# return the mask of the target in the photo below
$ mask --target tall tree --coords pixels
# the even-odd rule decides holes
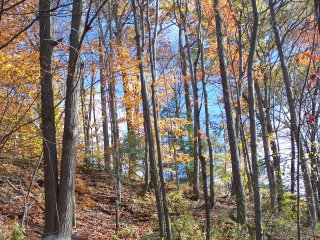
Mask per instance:
[[[83,7],[83,0],[73,0],[72,11],[71,27],[69,56],[66,95],[65,108],[65,117],[63,139],[61,171],[58,202],[59,218],[59,238],[64,239],[71,239],[73,219],[74,218],[75,200],[75,182],[76,160],[76,150],[78,138],[78,110],[80,86],[80,58],[79,60],[81,45],[80,39],[81,40],[84,28],[82,19]]]
[[[236,195],[237,213],[237,218],[239,223],[244,224],[247,222],[246,216],[246,210],[245,197],[242,179],[240,168],[240,164],[238,146],[238,139],[237,139],[233,115],[232,101],[230,91],[230,86],[228,76],[228,72],[225,57],[224,43],[224,39],[222,31],[222,19],[220,13],[219,0],[214,0],[214,5],[216,28],[217,43],[217,47],[219,62],[220,70],[223,93],[224,105],[226,114],[228,134],[230,148],[232,168],[232,173],[234,186]]]
[[[198,48],[198,55],[200,55],[200,59],[201,71],[202,75],[201,80],[203,88],[204,99],[205,109],[206,135],[207,143],[209,148],[210,168],[210,193],[211,195],[209,200],[209,197],[207,183],[206,159],[202,154],[202,142],[200,130],[200,116],[197,117],[198,123],[197,122],[199,130],[197,134],[199,150],[199,159],[201,163],[202,177],[203,183],[203,188],[205,204],[206,222],[206,240],[211,240],[211,227],[210,206],[210,202],[212,205],[214,200],[213,179],[213,152],[210,137],[209,120],[208,99],[205,80],[206,76],[205,71],[203,38],[202,25],[202,8],[201,1],[197,0],[196,5],[198,20],[198,30],[197,34]]]
[[[78,115],[79,97],[81,84],[80,80],[81,72],[81,64],[80,57],[81,47],[86,33],[91,29],[91,25],[97,16],[99,12],[108,0],[102,2],[91,18],[92,1],[90,1],[85,17],[84,14],[83,0],[74,0],[72,6],[70,41],[68,68],[66,84],[65,117],[62,144],[62,154],[60,180],[58,200],[59,234],[59,238],[64,239],[70,239],[72,232],[72,226],[74,218],[75,202],[75,180],[77,144],[78,140]]]
[[[39,31],[40,39],[40,66],[41,70],[40,74],[41,78],[41,113],[42,121],[41,123],[43,139],[44,172],[45,190],[45,227],[44,231],[45,235],[54,233],[58,230],[56,226],[57,220],[57,204],[58,182],[57,154],[56,139],[55,117],[54,112],[54,99],[52,81],[52,71],[51,67],[52,57],[52,50],[55,43],[51,38],[51,27],[50,10],[51,0],[39,0],[39,23],[40,33]]]
[[[136,36],[135,38],[136,42],[137,52],[137,58],[139,62],[138,67],[139,65],[141,88],[141,93],[143,108],[143,114],[145,125],[148,143],[149,158],[151,170],[151,178],[152,184],[155,190],[156,199],[158,216],[159,225],[160,233],[160,238],[164,237],[164,231],[163,216],[161,200],[161,194],[158,182],[158,172],[156,163],[152,125],[150,116],[150,112],[147,93],[147,89],[144,75],[143,62],[143,50],[142,46],[141,23],[141,15],[138,14],[137,5],[138,5],[137,0],[131,0],[132,7],[134,19],[135,32]]]
[[[112,130],[113,148],[113,154],[115,163],[115,172],[116,176],[115,187],[115,194],[117,198],[116,205],[116,235],[118,235],[120,228],[120,216],[119,209],[121,202],[121,183],[120,179],[121,175],[121,165],[119,153],[119,133],[117,123],[117,118],[116,103],[117,105],[116,96],[116,89],[115,87],[116,83],[116,79],[114,78],[113,71],[111,64],[109,62],[108,66],[110,78],[109,81],[109,104],[110,110],[111,126]],[[113,50],[113,49],[109,50],[112,54]]]
[[[310,213],[311,225],[315,226],[317,220],[315,202],[314,195],[311,182],[309,170],[304,154],[304,149],[300,137],[299,125],[295,105],[295,100],[292,91],[292,85],[290,76],[283,50],[281,36],[280,37],[279,27],[276,15],[275,4],[273,0],[269,0],[269,5],[271,16],[271,23],[275,37],[275,41],[278,53],[280,60],[283,77],[284,82],[288,101],[288,105],[290,113],[291,126],[294,132],[295,137],[298,149],[299,158],[299,163],[301,166],[304,182],[306,194],[308,208]]]
[[[188,132],[188,138],[187,147],[189,156],[193,156],[193,122],[192,111],[190,95],[190,80],[187,73],[188,69],[187,67],[186,52],[185,46],[183,44],[183,25],[185,16],[182,11],[181,8],[182,1],[181,0],[177,0],[177,4],[179,8],[179,17],[180,19],[178,20],[176,15],[177,22],[179,29],[179,45],[180,65],[183,82],[184,90],[184,96],[186,108],[186,116],[189,123],[186,127]],[[189,172],[190,171],[187,171],[187,175],[190,180],[191,178]]]
[[[278,208],[281,212],[281,208],[283,197],[284,192],[283,187],[282,175],[281,170],[280,151],[278,146],[278,142],[277,133],[275,130],[275,128],[272,123],[271,114],[272,116],[271,111],[272,107],[271,106],[270,92],[271,90],[269,86],[268,88],[268,79],[271,83],[272,79],[272,71],[270,67],[269,74],[269,80],[267,74],[264,75],[264,84],[265,92],[264,96],[265,108],[265,119],[267,130],[268,137],[269,136],[277,136],[275,137],[271,137],[270,140],[270,145],[272,153],[274,169],[276,180],[276,188],[277,194]]]
[[[151,88],[151,94],[152,104],[154,123],[154,129],[156,141],[157,152],[159,173],[160,177],[160,182],[162,197],[163,207],[166,225],[166,239],[169,240],[172,238],[171,233],[171,225],[170,220],[169,209],[167,200],[166,195],[166,186],[164,176],[163,164],[161,144],[160,133],[158,125],[158,118],[156,100],[156,95],[155,86],[157,78],[156,71],[156,58],[157,36],[159,17],[159,0],[156,0],[156,4],[155,13],[156,14],[154,28],[153,33],[151,29],[150,14],[150,4],[148,0],[147,5],[147,23],[149,35],[149,50],[151,70],[152,83]]]
[[[261,91],[259,82],[255,80],[255,84],[254,82],[258,103],[259,113],[259,119],[261,124],[262,138],[263,142],[264,156],[266,165],[269,184],[270,197],[271,201],[271,207],[272,209],[276,209],[277,194],[276,190],[276,186],[274,169],[274,165],[270,158],[271,155],[270,150],[270,144],[266,127],[265,115],[264,114],[263,99]]]
[[[200,111],[199,113],[198,93],[197,76],[196,78],[197,67],[196,67],[198,59],[196,60],[195,64],[193,63],[189,38],[188,26],[187,21],[188,7],[188,3],[186,0],[182,6],[183,1],[179,2],[178,0],[178,5],[182,23],[184,33],[186,50],[187,61],[189,65],[189,69],[193,96],[193,107],[194,105],[193,114],[193,156],[194,160],[193,173],[193,196],[195,200],[198,200],[200,195],[199,189],[200,185],[199,178],[199,147],[198,138],[200,127],[199,117]]]
[[[103,51],[102,44],[102,32],[100,29],[99,34],[100,34],[99,39],[99,54],[100,80],[101,102],[102,118],[103,138],[103,147],[104,160],[105,168],[109,170],[111,170],[111,159],[109,149],[110,146],[109,141],[109,129],[108,125],[107,106],[107,101],[106,92],[107,88],[105,71],[105,64]]]
[[[257,147],[256,119],[255,104],[254,77],[254,66],[255,54],[257,42],[259,23],[259,15],[256,0],[252,0],[253,18],[254,16],[253,26],[251,34],[250,44],[250,48],[248,60],[248,70],[247,74],[248,80],[249,107],[250,126],[251,148],[251,153],[253,174],[252,178],[253,184],[254,199],[255,219],[255,234],[257,240],[263,239],[262,227],[261,204],[260,190],[259,177],[258,154]]]
[[[202,18],[203,18],[201,1],[198,0],[196,4],[197,4],[198,20],[198,51],[200,54],[200,58],[201,74],[202,72],[201,78],[202,88],[204,101],[205,115],[205,127],[206,139],[208,147],[209,158],[210,178],[210,207],[213,208],[214,204],[215,193],[214,192],[214,153],[210,135],[210,123],[209,106],[207,88],[207,84],[205,66],[205,57],[203,40],[202,25]],[[200,137],[199,144],[200,144],[201,139]],[[199,149],[199,153],[201,154],[201,152]]]

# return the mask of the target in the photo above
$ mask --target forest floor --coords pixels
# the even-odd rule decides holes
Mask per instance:
[[[17,240],[24,239],[41,239],[44,223],[43,215],[44,205],[43,178],[42,163],[36,172],[37,161],[31,160],[0,160],[0,240],[11,239]],[[104,171],[95,169],[78,168],[76,178],[76,226],[73,233],[74,239],[115,239],[115,208],[116,200],[114,188],[115,184],[112,176]],[[122,201],[120,205],[120,220],[121,226],[117,239],[158,239],[158,233],[156,208],[153,192],[145,193],[142,180],[124,180],[122,184]],[[203,232],[205,224],[204,200],[196,201],[190,200],[191,196],[190,186],[182,185],[183,191],[177,189],[173,184],[169,183],[167,187],[169,204],[171,212],[172,229],[175,239],[203,239]],[[217,196],[216,204],[212,212],[213,239],[250,239],[249,233],[235,223],[236,208],[234,199],[229,196]],[[285,211],[283,213],[277,214],[268,213],[264,214],[265,230],[270,239],[296,239],[296,225],[293,218],[295,215]],[[302,228],[303,239],[320,239],[319,231],[312,231],[307,228]],[[253,224],[253,212],[249,210],[248,215],[249,223]],[[20,225],[23,220],[24,226],[21,231]]]

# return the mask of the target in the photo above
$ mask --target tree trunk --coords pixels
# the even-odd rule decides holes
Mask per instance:
[[[259,170],[258,159],[257,144],[256,121],[255,102],[254,79],[254,64],[255,54],[257,42],[259,23],[259,13],[258,13],[256,0],[251,0],[254,18],[253,27],[251,34],[250,44],[250,48],[248,60],[248,70],[247,74],[248,80],[249,107],[250,128],[251,146],[251,153],[253,174],[252,178],[253,184],[254,199],[255,221],[255,230],[256,240],[260,240],[263,239],[262,225],[261,206],[260,186],[259,181]]]
[[[206,89],[205,79],[206,75],[205,73],[204,56],[203,39],[202,32],[202,11],[201,0],[196,0],[196,6],[198,18],[198,34],[197,38],[198,42],[198,51],[197,62],[200,54],[200,58],[202,77],[201,81],[202,81],[204,96],[206,129],[206,136],[209,149],[210,164],[210,169],[212,174],[210,184],[211,198],[209,199],[207,183],[206,161],[202,154],[202,140],[201,142],[202,137],[199,130],[197,134],[199,148],[198,153],[199,151],[199,159],[201,163],[202,174],[203,186],[204,198],[205,202],[206,224],[206,240],[210,240],[211,238],[210,208],[210,199],[214,204],[214,196],[213,183],[211,187],[211,183],[213,178],[213,169],[211,169],[213,165],[213,154],[209,131],[209,120],[208,101]],[[195,125],[197,125],[197,129],[200,130],[200,111],[197,106],[194,111],[197,111],[197,115]],[[196,66],[194,73],[196,77]],[[197,81],[196,83],[193,85],[197,85]],[[194,95],[197,97],[197,94]],[[198,105],[198,101],[196,104]]]
[[[295,146],[295,140],[293,131],[292,128],[290,132],[291,134],[291,159],[290,180],[291,178],[290,191],[293,195],[295,191],[295,161],[296,155]]]
[[[87,128],[89,139],[89,146],[90,160],[90,164],[92,164],[93,148],[94,148],[93,139],[93,132],[91,123],[92,121],[92,115],[93,103],[94,93],[93,95],[95,77],[95,73],[96,72],[92,71],[91,81],[90,88],[89,102],[88,111],[88,130]]]
[[[210,165],[210,208],[213,208],[214,204],[214,199],[215,195],[214,190],[214,156],[213,149],[210,136],[210,125],[209,127],[210,121],[209,111],[208,100],[208,96],[206,88],[206,78],[204,58],[204,50],[202,32],[202,10],[201,1],[198,0],[197,2],[198,20],[199,24],[198,25],[198,47],[200,51],[200,59],[202,76],[201,78],[203,94],[204,98],[205,116],[206,138],[208,146]],[[201,137],[200,140],[198,141],[201,141]],[[200,121],[200,119],[197,120]],[[201,154],[201,152],[198,153]]]
[[[164,175],[162,156],[161,144],[160,137],[160,133],[158,125],[157,111],[156,104],[156,97],[155,86],[157,78],[156,73],[156,48],[157,34],[158,28],[157,30],[159,15],[159,0],[156,0],[156,18],[153,35],[151,31],[151,26],[149,12],[150,8],[148,0],[147,5],[147,22],[149,33],[149,47],[150,59],[151,69],[152,83],[151,87],[152,95],[152,105],[154,121],[154,128],[156,140],[157,153],[158,157],[158,164],[160,179],[160,183],[162,195],[163,207],[165,217],[166,225],[166,239],[169,240],[171,239],[171,225],[170,220],[169,209],[166,197],[166,189]]]
[[[319,181],[318,177],[319,175],[317,163],[317,159],[318,153],[316,145],[316,134],[315,130],[312,130],[310,141],[310,154],[309,154],[311,162],[311,180],[314,196],[316,209],[317,211],[317,216],[319,219],[320,215],[319,203],[318,194],[318,187]]]
[[[249,157],[247,140],[246,140],[244,132],[244,127],[242,122],[240,120],[240,134],[242,145],[242,152],[244,159],[245,170],[247,177],[248,181],[248,185],[249,195],[251,195],[252,191],[252,170]]]
[[[273,0],[269,0],[269,4],[271,16],[271,25],[272,25],[275,37],[275,40],[281,65],[286,91],[291,120],[291,126],[294,132],[296,141],[300,149],[299,154],[300,161],[304,182],[308,207],[310,214],[311,225],[314,227],[317,221],[315,202],[311,181],[310,177],[309,170],[306,160],[304,156],[304,151],[303,146],[300,140],[300,133],[299,129],[297,116],[291,86],[291,81],[289,73],[282,46],[281,39],[279,31],[279,26],[277,22],[275,10],[275,5]]]
[[[316,206],[318,219],[320,218],[319,193],[319,177],[318,158],[319,154],[318,152],[316,138],[318,127],[319,111],[317,111],[318,107],[317,108],[318,98],[315,96],[318,96],[319,84],[319,82],[317,82],[313,95],[311,99],[311,115],[314,116],[314,126],[310,125],[310,150],[309,155],[311,162],[311,180],[314,194],[315,204]]]
[[[208,193],[207,182],[206,165],[206,161],[202,154],[200,154],[199,157],[201,164],[202,175],[203,185],[204,196],[205,204],[206,222],[206,240],[210,240],[211,238],[211,228],[210,205],[210,201]],[[199,152],[201,153],[200,150]]]
[[[141,31],[141,27],[140,20],[137,9],[137,0],[131,0],[133,13],[134,17],[134,21],[136,37],[135,37],[137,49],[137,58],[139,61],[138,67],[139,65],[141,88],[141,92],[143,107],[143,114],[145,123],[146,131],[148,137],[149,157],[151,169],[151,176],[152,186],[154,187],[155,191],[156,200],[158,216],[159,225],[160,233],[160,238],[164,238],[164,231],[163,216],[161,200],[161,194],[158,182],[158,173],[156,164],[154,143],[151,120],[150,117],[150,112],[147,93],[147,89],[144,76],[143,63],[143,52]]]
[[[108,67],[110,79],[109,80],[109,98],[110,114],[112,131],[113,145],[113,154],[115,162],[115,172],[116,176],[115,189],[115,194],[117,199],[115,204],[116,206],[116,226],[115,233],[117,237],[120,229],[120,216],[119,209],[121,202],[121,183],[120,179],[121,175],[121,164],[120,160],[118,144],[119,140],[119,136],[117,122],[116,99],[116,90],[115,85],[116,85],[113,73],[114,72],[111,65],[110,63]],[[113,53],[113,49],[111,49],[110,51],[111,55]]]
[[[104,157],[105,168],[108,170],[111,170],[111,159],[109,151],[110,144],[109,143],[109,129],[108,125],[107,108],[106,88],[107,86],[105,72],[106,64],[104,58],[103,50],[102,45],[102,39],[103,37],[101,24],[100,19],[98,16],[99,32],[99,55],[100,81],[101,103],[102,119],[103,135]]]
[[[86,96],[86,92],[84,84],[84,75],[80,76],[81,88],[80,92],[81,106],[82,115],[83,125],[83,132],[85,149],[84,150],[85,156],[84,161],[86,165],[90,165],[91,152],[90,149],[90,130],[89,132],[90,126],[90,120],[89,122],[90,115],[89,117],[90,113],[88,109],[87,111],[85,100]]]
[[[181,69],[183,81],[184,90],[184,94],[186,109],[187,120],[190,122],[186,127],[188,132],[188,151],[190,156],[193,156],[193,142],[192,137],[193,127],[192,120],[193,122],[192,116],[192,112],[190,96],[190,89],[189,82],[187,74],[187,65],[185,49],[182,42],[182,25],[183,24],[179,23],[179,48],[181,65]],[[183,16],[184,15],[180,16],[182,18]]]
[[[95,136],[96,144],[95,142],[96,148],[96,152],[100,154],[100,145],[99,128],[97,121],[96,106],[95,92],[93,92],[92,107],[93,120],[94,126],[94,134],[91,134]],[[92,145],[93,146],[94,146],[93,142]],[[93,136],[92,137],[93,139]],[[93,153],[93,150],[92,151]]]
[[[40,16],[39,20],[40,28],[40,66],[41,70],[40,74],[41,78],[41,116],[42,120],[41,124],[43,139],[44,172],[45,192],[45,223],[44,234],[51,234],[57,232],[57,204],[58,182],[57,156],[56,139],[55,117],[54,112],[54,99],[52,83],[51,63],[52,55],[52,50],[51,29],[50,12],[49,12],[51,0],[39,0],[39,12]]]
[[[185,41],[187,52],[187,57],[189,65],[189,68],[192,86],[193,94],[193,103],[194,107],[193,114],[193,156],[194,160],[193,177],[193,198],[198,201],[199,198],[199,188],[200,184],[199,179],[199,163],[198,152],[199,148],[198,144],[199,126],[199,118],[198,95],[198,89],[196,77],[195,75],[196,71],[192,60],[191,51],[188,34],[187,27],[187,21],[186,16],[188,12],[188,2],[185,2],[185,11],[186,12],[182,13],[182,5],[179,5],[179,9],[182,20],[182,24],[184,32],[185,37]]]
[[[277,195],[278,207],[279,211],[281,211],[281,207],[283,198],[283,194],[284,194],[282,177],[281,172],[280,158],[280,154],[278,149],[277,138],[273,137],[271,137],[270,142],[272,154],[273,159],[274,169],[276,180]],[[277,136],[276,131],[275,133],[274,128],[271,123],[270,105],[270,101],[268,101],[268,103],[266,107],[266,124],[268,135],[269,136]],[[265,86],[266,88],[266,83]]]
[[[148,156],[149,152],[148,145],[148,136],[146,131],[145,120],[144,121],[144,138],[145,144],[144,161],[144,176],[145,190],[146,192],[149,191],[150,185],[149,187],[150,181],[150,174],[149,165]]]
[[[222,22],[221,16],[219,10],[219,0],[214,0],[214,9],[215,13],[217,41],[217,48],[219,60],[221,79],[223,90],[223,95],[226,115],[229,141],[231,155],[232,167],[233,180],[235,189],[236,196],[237,214],[237,219],[240,224],[244,224],[247,222],[246,217],[246,211],[245,196],[243,186],[242,178],[240,168],[238,141],[236,134],[233,116],[232,102],[230,92],[230,86],[228,76],[227,67],[225,59],[225,55],[223,43]]]
[[[124,93],[123,100],[126,112],[127,132],[127,137],[129,142],[137,136],[136,132],[134,128],[134,105],[132,105],[132,99],[131,95],[136,93],[129,90],[130,78],[129,80],[130,70],[124,64],[123,60],[121,60],[122,56],[120,51],[117,52],[119,59],[120,70],[122,77],[123,89]],[[118,9],[118,3],[114,3],[112,10],[110,13],[111,16],[114,16],[115,20],[116,29],[115,34],[116,41],[118,46],[121,46],[122,42],[122,29],[121,29],[123,25],[119,22],[118,16],[119,16]],[[137,172],[136,174],[137,168],[137,163],[138,157],[136,151],[130,151],[128,164],[129,166],[128,175],[130,179],[136,178]]]
[[[71,239],[73,218],[74,217],[75,199],[75,180],[77,144],[78,138],[78,110],[79,100],[80,84],[79,73],[80,67],[79,52],[81,47],[80,45],[80,41],[83,30],[82,21],[83,4],[82,0],[75,0],[73,4],[71,25],[70,42],[69,57],[67,81],[65,109],[65,117],[63,138],[62,157],[60,183],[58,203],[59,217],[59,239]]]
[[[236,81],[237,100],[236,115],[236,120],[235,124],[237,136],[239,138],[241,134],[240,134],[242,111],[241,102],[242,92],[243,90],[242,85],[244,72],[243,67],[243,52],[242,33],[242,26],[241,22],[242,16],[242,12],[240,12],[240,20],[238,20],[234,19],[237,21],[237,25],[238,37],[239,37],[238,42],[239,48],[238,52],[239,56],[239,62],[238,75],[239,73],[238,81]]]
[[[271,206],[272,210],[276,209],[277,194],[276,189],[275,175],[274,170],[274,166],[272,161],[270,158],[271,155],[270,150],[270,145],[267,131],[263,105],[263,100],[260,88],[259,82],[255,81],[255,88],[258,101],[259,111],[259,117],[261,125],[262,136],[264,151],[264,155],[269,183],[270,196],[271,202]]]

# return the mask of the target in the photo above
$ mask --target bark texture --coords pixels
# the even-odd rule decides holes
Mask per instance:
[[[223,89],[223,96],[225,108],[226,117],[227,121],[227,126],[230,149],[232,166],[232,173],[234,186],[236,195],[237,215],[237,219],[239,223],[244,224],[247,222],[246,216],[246,212],[245,197],[242,178],[240,168],[238,141],[236,134],[235,126],[233,117],[233,113],[232,102],[230,92],[230,86],[228,76],[227,66],[226,64],[224,46],[223,47],[224,40],[222,30],[222,21],[221,16],[219,10],[219,0],[214,0],[214,6],[216,26],[217,43],[217,47],[219,62],[221,76],[221,80]]]
[[[50,6],[51,0],[39,0],[39,10],[40,16],[39,21],[40,33],[39,31],[40,39],[40,63],[41,73],[40,71],[41,79],[41,116],[42,120],[41,125],[43,137],[44,176],[45,188],[45,222],[44,235],[49,234],[56,233],[57,229],[56,222],[57,224],[57,205],[58,183],[57,153],[56,142],[56,134],[54,108],[54,97],[53,92],[51,67],[52,57],[53,40],[51,38],[51,34]]]
[[[80,85],[80,61],[79,57],[80,45],[80,41],[83,31],[82,16],[83,8],[83,4],[82,0],[74,0],[72,10],[69,57],[66,94],[64,131],[63,136],[62,158],[61,169],[59,193],[58,203],[59,215],[59,239],[69,239],[71,238],[75,204],[75,181],[77,144],[78,140],[78,116]]]

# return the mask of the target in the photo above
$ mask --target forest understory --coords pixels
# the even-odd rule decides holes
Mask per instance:
[[[37,169],[38,160],[13,159],[7,160],[5,164],[1,158],[0,177],[0,240],[7,240],[38,239],[42,238],[44,223],[44,200],[42,162]],[[114,187],[114,176],[101,169],[81,166],[77,169],[76,180],[76,207],[75,214],[76,218],[72,238],[76,240],[115,239],[115,209],[116,199]],[[137,239],[145,240],[152,239],[159,239],[159,230],[157,226],[157,214],[153,191],[145,192],[143,180],[134,180],[123,179],[122,200],[120,207],[120,231],[118,235],[118,239],[132,240]],[[186,184],[182,183],[179,190],[174,184],[169,183],[167,187],[169,205],[171,212],[172,226],[174,239],[204,239],[205,217],[204,202],[202,198],[198,201],[192,200],[192,188]],[[251,210],[247,213],[249,226],[247,231],[236,223],[236,205],[233,197],[229,194],[217,196],[214,208],[212,210],[212,239],[252,239],[254,214]],[[281,212],[266,212],[262,219],[268,223],[264,231],[268,239],[280,239],[285,240],[296,239],[296,224],[293,217],[295,213],[291,211],[295,205],[295,201],[291,201],[288,196]],[[320,229],[313,231],[307,227],[307,220],[302,221],[302,239],[320,239]]]

